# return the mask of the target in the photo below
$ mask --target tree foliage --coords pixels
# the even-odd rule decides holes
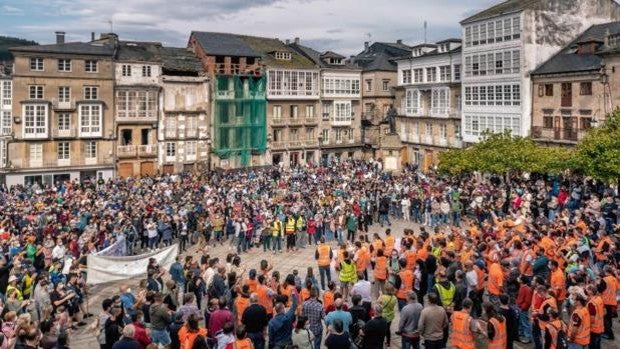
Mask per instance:
[[[579,142],[575,156],[574,162],[577,169],[582,171],[586,174],[595,178],[610,182],[620,179],[620,109],[616,109],[615,111],[607,115],[602,126],[590,129],[583,139]]]

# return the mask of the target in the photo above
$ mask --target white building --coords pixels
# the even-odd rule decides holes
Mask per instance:
[[[395,59],[398,68],[398,89],[396,105],[398,112],[398,124],[401,141],[407,146],[406,161],[417,165],[426,170],[437,162],[437,153],[447,148],[456,147],[461,147],[461,122],[460,118],[461,92],[460,86],[461,76],[461,39],[449,39],[432,44],[421,44],[412,48],[412,55]]]
[[[619,19],[620,7],[614,0],[536,0],[532,1],[508,0],[478,13],[462,21],[463,63],[462,93],[463,97],[462,118],[463,140],[467,142],[477,142],[484,131],[501,132],[506,129],[511,130],[513,135],[529,136],[531,124],[531,84],[529,75],[536,67],[544,62],[591,25]]]
[[[12,132],[12,81],[10,72],[3,72],[4,66],[0,65],[0,168],[6,167],[7,163],[7,142],[11,136]]]

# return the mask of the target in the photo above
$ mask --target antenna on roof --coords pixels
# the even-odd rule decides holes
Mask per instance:
[[[107,21],[109,23],[110,27],[110,33],[111,33],[115,32],[113,30],[113,22],[111,19]]]
[[[426,45],[427,41],[427,21],[424,21],[424,42]]]

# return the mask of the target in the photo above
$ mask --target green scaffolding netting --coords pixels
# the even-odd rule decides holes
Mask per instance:
[[[251,165],[251,156],[266,153],[266,116],[265,77],[245,76],[217,76],[215,84],[214,113],[214,153],[221,158],[233,159],[232,163],[238,163],[233,158],[238,157],[239,166],[246,167]]]

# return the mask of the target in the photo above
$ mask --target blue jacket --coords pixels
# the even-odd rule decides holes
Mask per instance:
[[[268,324],[269,348],[271,349],[275,347],[275,346],[284,347],[289,344],[292,344],[292,339],[293,323],[295,319],[295,311],[298,305],[297,297],[293,297],[293,303],[291,308],[285,313],[277,315],[270,320]]]
[[[183,266],[178,262],[174,262],[170,267],[169,271],[171,276],[171,279],[174,281],[178,284],[182,284],[184,285],[186,281],[183,272]]]

